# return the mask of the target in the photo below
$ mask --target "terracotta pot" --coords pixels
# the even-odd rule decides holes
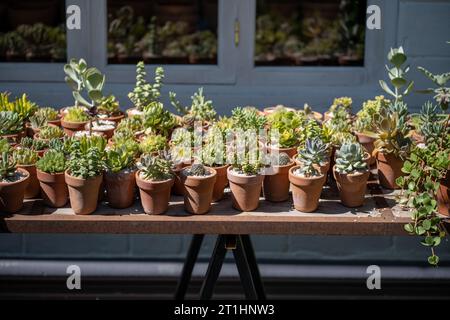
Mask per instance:
[[[6,139],[10,145],[15,146],[13,145],[19,144],[22,138],[26,136],[26,132],[25,130],[15,134],[0,135],[0,138]]]
[[[243,211],[252,211],[256,209],[259,205],[259,198],[261,193],[261,189],[264,178],[264,175],[255,175],[249,176],[243,175],[239,175],[232,170],[232,166],[227,169],[227,175],[230,185],[232,195],[232,199],[233,207],[238,210]]]
[[[293,201],[295,209],[302,212],[312,212],[316,210],[318,206],[319,201],[323,186],[326,180],[326,176],[325,174],[315,177],[304,177],[296,175],[293,172],[301,166],[294,166],[289,171],[289,179],[291,186]]]
[[[184,194],[184,185],[181,178],[181,171],[186,167],[190,165],[189,163],[184,163],[184,162],[177,165],[177,167],[172,170],[174,174],[174,184],[171,191],[173,195],[183,196]]]
[[[92,128],[92,132],[96,132],[101,134],[107,139],[113,138],[114,132],[116,128],[109,129],[103,130],[96,129]],[[85,126],[84,130],[87,131],[89,131],[90,125],[88,122]]]
[[[27,171],[29,174],[29,181],[27,186],[25,190],[24,197],[26,199],[30,199],[38,197],[40,194],[40,187],[39,182],[37,176],[36,168],[35,164],[31,165],[17,165],[17,168],[20,168]]]
[[[438,211],[441,214],[446,216],[450,216],[450,170],[448,170],[445,178],[441,180],[441,182],[437,193]]]
[[[135,116],[139,116],[143,115],[143,111],[139,111],[135,108],[131,108],[126,110],[127,117],[131,118],[131,117]]]
[[[229,165],[223,165],[225,166],[215,167],[214,168],[216,171],[217,175],[216,177],[216,181],[214,185],[213,192],[212,201],[215,202],[219,201],[223,198],[224,194],[224,190],[228,184],[227,171],[227,169]]]
[[[289,172],[290,168],[294,166],[294,161],[288,164],[283,166],[273,166],[271,171],[274,172],[268,172],[265,176],[263,184],[263,193],[266,200],[273,202],[279,202],[286,201],[289,197]]]
[[[395,182],[397,178],[404,175],[404,174],[401,170],[403,166],[404,162],[403,160],[399,158],[392,154],[386,154],[382,152],[378,152],[376,156],[378,172],[378,176],[379,180],[381,186],[388,189],[397,189],[401,188]]]
[[[106,172],[104,176],[104,185],[106,190],[108,201],[108,205],[112,207],[121,209],[130,207],[134,201],[134,194],[136,183],[136,179],[135,177],[136,171],[132,170],[127,171],[123,171],[116,173]]]
[[[271,107],[267,107],[263,109],[263,114],[265,115],[269,115],[273,113],[278,107],[279,106],[273,106]],[[287,111],[296,112],[296,109],[289,107],[285,107],[283,108]]]
[[[174,178],[166,180],[160,181],[154,181],[141,179],[139,175],[140,173],[140,169],[135,175],[136,182],[140,192],[141,203],[144,209],[144,212],[148,214],[161,214],[167,211],[170,199],[170,190],[174,183]]]
[[[60,127],[61,125],[61,117],[62,116],[58,115],[58,119],[54,120],[48,120],[47,123],[48,125],[52,125]]]
[[[18,181],[14,182],[0,182],[0,212],[10,213],[14,213],[18,211],[22,208],[23,204],[25,190],[28,184],[29,180],[29,174],[26,170],[18,168],[17,171],[20,171],[25,177]]]
[[[113,121],[114,122],[117,124],[119,124],[125,117],[125,115],[122,111],[119,115],[106,117],[105,118],[101,118],[101,120]]]
[[[37,170],[37,176],[42,192],[41,192],[45,205],[52,207],[57,208],[65,206],[68,201],[68,189],[67,185],[65,181],[65,176],[64,172],[56,173],[52,174]]]
[[[212,199],[214,186],[217,178],[217,173],[214,169],[207,167],[210,172],[210,174],[206,176],[186,176],[185,171],[191,167],[186,167],[181,173],[181,178],[184,185],[184,206],[186,211],[193,214],[205,214],[210,210]]]
[[[63,128],[66,135],[70,137],[74,135],[75,132],[80,131],[84,131],[86,124],[90,121],[80,122],[69,122],[62,119],[61,121],[61,125]]]
[[[368,165],[370,166],[374,164],[375,164],[376,160],[372,155],[373,152],[375,148],[374,143],[376,139],[364,134],[359,132],[355,132],[356,137],[357,135],[358,142],[362,145],[369,155]]]
[[[287,154],[290,158],[294,158],[296,156],[297,152],[297,147],[284,148],[280,148],[272,146],[268,146],[269,152],[276,151],[279,153],[283,153],[283,152]]]
[[[367,182],[370,173],[368,170],[364,172],[359,172],[352,174],[343,174],[336,171],[334,165],[333,172],[339,191],[342,204],[348,207],[358,207],[363,205],[365,197]]]
[[[68,186],[70,201],[71,206],[75,214],[84,215],[90,214],[95,211],[97,207],[100,188],[103,178],[102,174],[95,177],[90,178],[86,179],[77,178],[72,176],[66,170],[65,175],[65,180]]]

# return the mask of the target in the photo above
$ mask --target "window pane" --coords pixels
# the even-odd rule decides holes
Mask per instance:
[[[135,63],[141,59],[150,64],[217,64],[217,38],[218,0],[135,0],[131,1],[119,0],[108,0],[108,60],[109,64],[118,63]]]
[[[0,61],[15,62],[61,62],[66,61],[65,7],[65,0],[7,0],[0,2]]]
[[[366,0],[257,0],[257,7],[255,45],[255,66],[318,66],[322,65],[329,66],[363,66],[364,52],[365,22]]]

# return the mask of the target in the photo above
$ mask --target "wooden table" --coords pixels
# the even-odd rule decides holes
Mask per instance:
[[[356,209],[349,209],[340,204],[336,188],[324,187],[318,210],[314,213],[302,213],[294,210],[291,202],[275,203],[266,202],[261,198],[260,207],[253,212],[238,212],[231,207],[230,194],[226,193],[225,197],[221,202],[213,204],[210,212],[205,215],[189,215],[184,211],[182,197],[173,197],[166,215],[145,215],[138,200],[132,208],[120,210],[110,208],[103,202],[94,214],[84,216],[74,215],[70,207],[56,209],[45,207],[40,200],[27,201],[21,213],[0,219],[0,228],[1,232],[24,233],[97,233],[120,234],[192,234],[193,238],[187,255],[175,297],[181,300],[184,296],[205,234],[218,235],[201,291],[201,299],[208,299],[212,297],[213,290],[228,249],[233,252],[246,297],[250,299],[265,299],[264,291],[249,234],[278,235],[380,235],[407,235],[402,226],[411,220],[410,215],[395,205],[394,194],[381,189],[375,182],[368,185],[365,205]]]

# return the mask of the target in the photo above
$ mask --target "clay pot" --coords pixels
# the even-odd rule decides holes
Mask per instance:
[[[375,164],[376,160],[375,158],[371,156],[375,148],[374,143],[376,139],[359,132],[355,132],[356,137],[357,135],[358,142],[362,145],[369,155],[369,158],[368,163],[369,167],[374,164]]]
[[[193,214],[205,214],[210,210],[212,199],[214,186],[217,178],[217,174],[216,170],[208,167],[207,170],[210,171],[210,174],[206,176],[187,176],[185,170],[191,167],[186,167],[181,173],[181,178],[184,185],[184,202],[185,210]]]
[[[376,156],[378,172],[378,176],[379,180],[381,186],[388,189],[397,189],[401,188],[395,182],[397,178],[404,175],[404,174],[401,170],[403,166],[404,162],[403,160],[399,158],[392,154],[382,153],[384,152],[378,152]]]
[[[173,195],[183,196],[184,194],[184,185],[181,178],[181,173],[184,168],[190,165],[189,163],[185,163],[183,162],[178,165],[172,171],[174,174],[174,184],[171,191]]]
[[[68,201],[68,190],[67,185],[65,180],[65,176],[64,172],[56,173],[52,174],[37,170],[37,176],[42,192],[41,192],[45,205],[52,207],[57,208],[65,206]]]
[[[122,171],[117,173],[107,172],[104,175],[104,185],[107,193],[108,203],[110,207],[122,209],[130,207],[134,201],[134,194],[136,182],[135,175],[136,171],[132,170]]]
[[[27,171],[29,174],[29,181],[27,186],[25,190],[24,197],[26,199],[30,199],[38,197],[40,193],[40,187],[39,182],[37,176],[36,168],[35,164],[31,165],[17,165],[17,168],[20,168]]]
[[[296,166],[289,169],[289,179],[291,186],[293,201],[295,209],[302,212],[312,212],[316,210],[318,206],[319,201],[323,186],[326,180],[326,173],[316,177],[303,177],[292,173],[301,166]]]
[[[15,146],[13,145],[19,144],[22,138],[26,136],[26,131],[21,131],[21,132],[14,134],[0,135],[0,138],[6,139],[10,145]]]
[[[117,124],[119,124],[122,120],[123,119],[125,118],[125,115],[122,111],[119,115],[106,117],[105,118],[101,118],[101,120],[113,121],[114,122]]]
[[[213,192],[212,201],[215,202],[219,201],[223,198],[224,194],[224,190],[228,184],[227,171],[228,165],[218,167],[214,167],[214,171],[215,169],[217,174],[216,179],[216,181],[214,185]]]
[[[14,213],[18,211],[22,208],[23,204],[25,190],[28,184],[29,180],[29,174],[26,170],[18,168],[17,170],[25,177],[18,181],[14,182],[0,182],[0,212],[10,213]]]
[[[242,175],[236,173],[232,170],[232,166],[227,169],[227,175],[229,182],[232,195],[232,199],[233,207],[238,210],[243,211],[252,211],[256,209],[259,205],[259,196],[260,198],[262,184],[265,176],[261,175],[254,175],[250,176]]]
[[[135,116],[139,116],[143,115],[143,111],[139,111],[135,108],[131,108],[126,110],[127,117],[131,118],[131,117]]]
[[[263,114],[265,115],[269,115],[273,113],[278,107],[279,106],[273,106],[271,107],[267,107],[263,109]],[[287,111],[296,112],[296,109],[289,107],[285,107],[283,108]]]
[[[52,125],[60,127],[61,125],[61,117],[62,116],[58,115],[58,119],[54,120],[48,120],[47,123],[48,125]]]
[[[93,128],[90,130],[93,132],[101,133],[99,134],[103,135],[106,139],[110,139],[113,137],[114,133],[114,132],[116,128],[109,129],[103,130],[101,130]],[[89,131],[90,129],[90,125],[88,122],[85,126],[85,131]]]
[[[80,122],[69,122],[64,120],[64,117],[61,121],[61,125],[63,128],[66,135],[70,137],[74,135],[75,132],[80,131],[84,131],[85,129],[86,124],[90,123],[88,122],[90,121]]]
[[[85,179],[74,177],[70,175],[67,170],[65,173],[65,180],[68,186],[70,201],[71,206],[75,214],[82,215],[86,215],[91,213],[95,211],[97,207],[100,188],[103,178],[102,174],[91,178]]]
[[[285,148],[280,148],[272,146],[268,146],[269,152],[276,151],[279,153],[283,153],[283,152],[287,154],[290,158],[294,158],[296,156],[297,152],[297,147]]]
[[[438,212],[443,215],[448,216],[450,216],[450,170],[448,170],[445,178],[441,180],[439,188],[437,192]]]
[[[289,197],[289,172],[290,168],[294,166],[294,161],[288,164],[283,166],[274,166],[271,168],[273,172],[268,172],[265,176],[263,184],[263,193],[266,200],[273,202],[279,202],[286,201]]]
[[[145,180],[139,177],[140,169],[135,175],[136,182],[140,192],[141,203],[144,209],[144,212],[148,214],[161,214],[167,211],[169,203],[170,197],[170,190],[174,182],[174,178],[169,179],[160,181]]]
[[[363,205],[366,191],[367,181],[369,177],[370,172],[368,170],[364,172],[359,172],[351,174],[343,174],[336,171],[334,165],[333,172],[339,191],[342,204],[348,207],[358,207]]]

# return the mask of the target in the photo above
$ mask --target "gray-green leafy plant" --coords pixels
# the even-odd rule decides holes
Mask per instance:
[[[146,180],[160,181],[165,180],[171,179],[173,177],[172,170],[172,162],[164,157],[158,156],[145,155],[141,159],[137,165],[141,172],[141,177]]]
[[[155,101],[144,107],[143,121],[143,125],[145,129],[148,133],[160,134],[167,137],[170,131],[175,127],[176,123],[176,119],[169,111],[165,109],[162,103]]]
[[[48,142],[44,140],[36,139],[34,139],[30,137],[25,137],[21,139],[20,144],[21,147],[30,149],[36,151],[41,151],[46,149],[47,147],[48,149]]]
[[[32,128],[35,129],[37,129],[47,125],[48,120],[47,119],[44,115],[36,113],[34,115],[29,118],[30,123]]]
[[[12,158],[8,152],[3,152],[0,161],[0,180],[3,182],[8,182],[13,181],[16,173],[16,163],[13,158]]]
[[[440,106],[443,111],[447,110],[450,102],[450,88],[445,86],[450,79],[450,71],[442,74],[434,74],[423,67],[418,67],[419,70],[438,87],[434,89],[430,88],[421,92],[428,93],[435,93],[434,98]]]
[[[0,153],[7,152],[9,152],[11,148],[11,146],[8,141],[8,140],[4,138],[0,138]]]
[[[162,87],[162,81],[164,77],[164,71],[162,67],[157,67],[155,71],[154,85],[147,83],[145,78],[146,74],[144,62],[140,61],[136,66],[136,83],[135,87],[132,92],[127,95],[132,102],[137,110],[141,111],[152,102],[158,102],[161,95],[160,91]]]
[[[38,159],[38,154],[34,150],[26,148],[16,148],[13,152],[13,158],[16,163],[20,165],[31,165],[35,164]]]
[[[37,115],[42,116],[48,121],[50,121],[57,120],[59,116],[58,110],[57,112],[54,108],[48,107],[44,107],[37,109],[37,110],[34,115],[34,116]],[[30,120],[31,122],[31,119]]]
[[[188,176],[205,176],[210,174],[210,172],[203,164],[199,163],[194,163],[190,168],[186,168],[184,171],[184,173]]]
[[[3,135],[16,134],[22,131],[23,131],[23,125],[22,120],[16,112],[8,111],[0,111],[0,135]]]
[[[66,162],[66,158],[64,153],[60,151],[52,149],[48,151],[37,161],[36,166],[38,170],[51,174],[60,173],[65,171],[67,163]]]
[[[103,114],[109,116],[115,116],[120,114],[121,113],[119,105],[119,103],[116,99],[114,95],[110,95],[100,99],[100,101],[98,101],[97,110],[98,114]]]
[[[364,150],[359,143],[344,143],[341,147],[336,154],[336,163],[335,167],[337,172],[344,174],[351,174],[356,172],[360,172],[367,171],[368,169],[366,161],[364,159]]]
[[[83,179],[87,179],[101,175],[105,168],[105,164],[102,155],[98,149],[94,147],[92,147],[87,150],[83,152],[79,149],[74,150],[71,154],[68,163],[68,170],[71,176]]]
[[[299,148],[297,158],[302,164],[307,165],[311,164],[320,165],[324,164],[329,161],[330,150],[330,146],[328,143],[324,143],[320,138],[316,138],[312,139],[307,139],[303,148]]]

